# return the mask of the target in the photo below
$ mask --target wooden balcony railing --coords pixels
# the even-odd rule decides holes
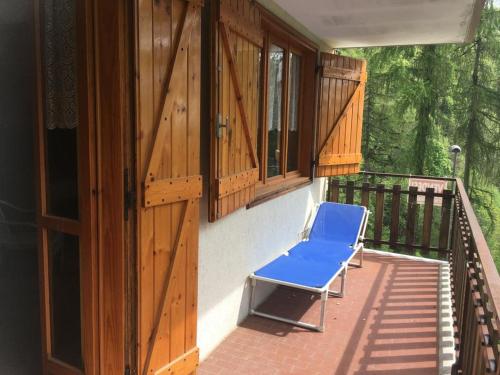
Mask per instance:
[[[454,369],[455,374],[469,374],[500,373],[499,339],[500,277],[481,229],[461,180],[457,178],[456,185],[456,195],[452,227],[451,251],[449,257],[452,278],[451,285],[456,329],[457,359]]]
[[[432,177],[382,173],[362,172],[356,180],[341,181],[337,179],[330,179],[328,188],[327,201],[351,204],[355,203],[368,207],[371,212],[371,217],[365,239],[365,243],[374,248],[388,249],[406,253],[414,253],[418,250],[422,255],[442,258],[446,258],[449,251],[449,241],[452,205],[454,197],[453,189],[455,180],[451,178]],[[436,179],[448,182],[449,188],[440,193],[436,192],[431,188],[424,192],[417,191],[417,187],[407,187],[409,177],[417,177],[421,179]],[[440,208],[433,205],[438,197],[442,202]],[[425,197],[422,205],[418,204],[418,196]]]
[[[365,241],[370,248],[378,248],[396,252],[409,253],[448,260],[450,264],[453,317],[455,326],[456,362],[453,368],[453,374],[471,375],[492,373],[500,375],[500,357],[499,342],[500,277],[481,229],[461,180],[457,179],[395,174],[363,172],[353,179],[342,181],[335,179],[328,180],[327,200],[336,202],[365,205],[372,212]],[[407,180],[411,177],[446,180],[449,186],[441,194],[435,193],[433,189],[429,189],[425,192],[418,192],[416,188],[408,187]],[[434,200],[438,197],[442,199],[441,206],[434,206]],[[418,204],[418,196],[425,196],[423,204]]]

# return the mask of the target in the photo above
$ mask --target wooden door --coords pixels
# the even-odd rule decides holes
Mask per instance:
[[[145,0],[137,3],[136,16],[136,64],[137,68],[136,129],[137,190],[138,194],[137,209],[138,317],[138,374],[188,374],[194,372],[198,363],[198,350],[196,346],[197,308],[197,279],[199,212],[199,202],[202,191],[202,180],[200,174],[200,21],[201,5],[199,1],[170,0]]]
[[[316,176],[320,177],[350,174],[359,172],[359,166],[362,159],[361,150],[361,142],[366,74],[366,61],[327,53],[321,54],[319,116],[317,133]]]
[[[88,1],[38,1],[35,7],[37,50],[37,122],[36,139],[38,166],[38,203],[37,216],[39,237],[43,358],[44,372],[50,374],[98,374],[98,286],[96,232],[96,201],[95,196],[96,180],[94,164],[94,107],[88,90],[92,75],[87,61],[90,51],[91,10]]]

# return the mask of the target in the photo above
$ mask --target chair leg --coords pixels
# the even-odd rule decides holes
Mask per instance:
[[[325,316],[326,304],[328,297],[328,289],[320,293],[321,297],[320,320],[320,324],[318,325],[313,324],[301,321],[289,319],[275,315],[271,314],[264,313],[254,309],[254,301],[255,295],[256,279],[251,278],[250,304],[250,309],[249,314],[266,318],[290,324],[303,328],[319,332],[323,332],[325,327]]]
[[[251,277],[250,285],[251,289],[250,292],[249,309],[249,313],[250,315],[254,314],[254,308],[253,310],[254,303],[255,291],[256,283],[256,279],[252,278]]]
[[[342,272],[341,279],[341,286],[340,291],[332,291],[328,290],[328,296],[337,297],[343,298],[345,294],[345,287],[346,283],[347,273],[348,264],[345,264],[345,265]]]
[[[349,263],[349,267],[350,266],[358,268],[362,268],[363,266],[363,254],[364,246],[362,246],[359,251],[359,255],[360,257],[359,262],[358,264],[354,263]]]
[[[322,293],[321,294],[321,302],[320,319],[319,330],[320,332],[324,332],[325,328],[325,322],[326,306],[328,298],[329,293],[328,290],[326,290]]]
[[[345,293],[345,288],[347,275],[347,271],[348,265],[346,265],[343,271],[341,282],[341,292],[340,290],[341,297],[344,297]]]

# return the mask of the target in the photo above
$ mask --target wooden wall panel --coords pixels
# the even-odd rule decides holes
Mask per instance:
[[[361,161],[361,140],[364,100],[364,89],[366,78],[366,65],[365,61],[337,55],[321,53],[322,68],[319,95],[319,114],[317,135],[316,176],[319,177],[351,174],[359,172],[359,165]]]
[[[260,68],[260,54],[263,41],[263,36],[260,26],[260,13],[255,3],[248,0],[221,0],[215,4],[213,2],[212,19],[216,22],[212,42],[212,84],[217,87],[211,91],[215,93],[212,99],[211,147],[210,212],[210,221],[214,221],[248,204],[255,197],[255,185],[258,180],[258,165],[256,153],[259,112]],[[230,195],[227,188],[222,195],[220,186],[233,185]],[[218,133],[216,129],[218,120],[224,125]]]
[[[136,83],[137,147],[138,234],[138,371],[143,374],[175,373],[186,374],[194,372],[198,362],[198,352],[196,348],[198,235],[199,225],[199,199],[201,195],[200,156],[200,1],[170,0],[147,0],[138,2],[136,10],[136,63],[138,74]],[[179,186],[185,187],[187,192],[177,196]],[[154,202],[148,198],[154,197]]]

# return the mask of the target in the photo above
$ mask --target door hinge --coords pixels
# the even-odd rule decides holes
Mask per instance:
[[[134,208],[136,200],[136,193],[134,189],[130,186],[130,175],[129,170],[127,167],[124,171],[124,217],[125,221],[129,221],[129,211]]]
[[[215,130],[216,136],[217,138],[221,138],[223,134],[222,132],[222,128],[226,128],[226,129],[229,134],[231,130],[230,127],[229,122],[229,118],[227,115],[224,122],[223,123],[222,114],[218,113],[216,117],[215,126]]]
[[[136,372],[134,368],[133,370],[130,366],[126,366],[124,374],[127,375],[136,375]]]

